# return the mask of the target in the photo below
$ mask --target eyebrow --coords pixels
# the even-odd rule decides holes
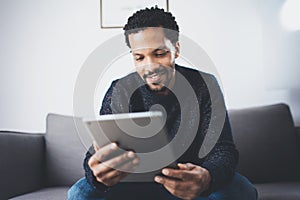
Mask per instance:
[[[153,50],[153,52],[155,52],[161,50],[170,50],[166,47],[168,46],[162,45],[158,47]],[[134,53],[132,49],[130,52],[134,54],[132,55],[142,55],[139,53]],[[145,48],[140,48],[140,49],[144,49]],[[135,49],[138,50],[139,50],[139,49]]]
[[[160,46],[154,50],[161,50],[168,49],[167,46],[163,45],[161,46]]]

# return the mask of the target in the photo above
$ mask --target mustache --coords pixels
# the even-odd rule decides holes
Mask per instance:
[[[159,75],[167,72],[167,70],[166,69],[161,67],[162,68],[154,69],[156,70],[146,72],[143,76],[144,80],[145,79],[148,77],[150,77],[154,75],[155,74]]]

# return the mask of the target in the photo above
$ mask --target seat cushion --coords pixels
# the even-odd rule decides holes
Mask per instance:
[[[255,184],[256,189],[257,187],[258,192],[259,200],[299,200],[300,198],[300,182],[280,182],[278,183],[271,183],[259,184]]]
[[[275,104],[277,105],[264,106],[260,107],[236,110],[231,110],[229,114],[233,132],[233,136],[237,147],[240,153],[240,158],[238,166],[238,171],[242,174],[249,178],[252,182],[257,183],[271,182],[275,181],[280,182],[285,181],[300,180],[300,157],[298,140],[290,111],[288,106],[284,104]]]
[[[51,188],[47,188],[43,189],[30,193],[22,195],[17,197],[11,198],[11,200],[58,200],[67,199],[67,192],[69,188],[70,187],[53,187]]]

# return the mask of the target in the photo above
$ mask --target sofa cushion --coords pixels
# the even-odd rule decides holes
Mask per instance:
[[[46,188],[30,193],[26,194],[10,199],[11,200],[58,200],[67,199],[67,192],[69,188],[70,187],[54,187],[52,188]]]
[[[255,184],[255,186],[258,192],[259,200],[299,200],[300,198],[300,182],[277,182],[279,183]]]
[[[42,182],[41,178],[43,173],[44,149],[44,134],[39,134],[23,133],[7,131],[0,131],[0,195],[0,199],[6,199],[12,196],[29,192],[35,190],[40,189]]]
[[[284,104],[277,104],[275,105],[229,111],[230,119],[232,127],[234,140],[240,153],[240,158],[238,166],[238,170],[241,174],[245,175],[252,181],[257,183],[261,182],[284,181],[299,180],[300,172],[300,161],[299,146],[291,114],[288,106]]]
[[[83,163],[84,158],[87,150],[80,139],[78,132],[86,130],[80,122],[81,122],[79,118],[65,116],[53,114],[49,114],[47,117],[47,131],[45,139],[46,139],[46,172],[47,176],[46,183],[47,186],[69,186],[76,182],[79,179],[84,176]]]

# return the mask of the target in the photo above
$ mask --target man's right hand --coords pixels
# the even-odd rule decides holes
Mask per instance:
[[[128,171],[135,169],[139,163],[139,160],[136,155],[133,151],[127,151],[122,154],[107,160],[108,157],[118,149],[117,143],[111,143],[107,145],[100,148],[94,143],[95,154],[91,157],[88,163],[89,166],[93,172],[94,176],[95,176],[97,181],[109,186],[115,185],[128,175]],[[117,167],[117,168],[121,170],[113,169]]]

